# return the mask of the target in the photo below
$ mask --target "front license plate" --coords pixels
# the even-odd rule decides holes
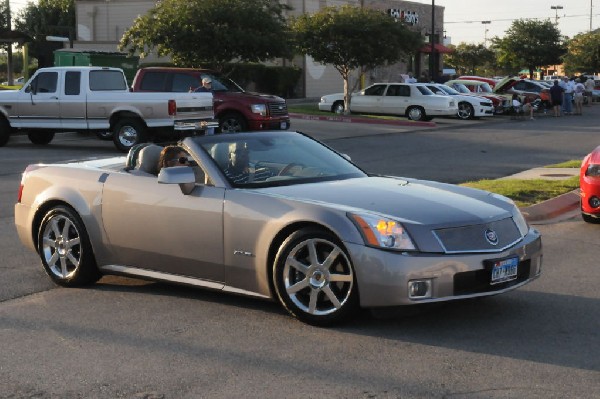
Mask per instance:
[[[492,285],[509,281],[513,280],[517,278],[518,260],[517,256],[515,257],[506,259],[494,261],[492,264],[491,283]]]
[[[280,122],[280,129],[284,130],[287,129],[287,122]]]

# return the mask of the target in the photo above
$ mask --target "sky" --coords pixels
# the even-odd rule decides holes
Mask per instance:
[[[487,34],[487,40],[495,36],[503,37],[506,30],[508,30],[513,20],[518,19],[537,18],[554,20],[558,13],[558,27],[562,34],[571,37],[579,33],[587,33],[590,29],[590,5],[592,18],[592,30],[600,27],[600,0],[455,0],[434,0],[436,6],[444,6],[444,27],[446,31],[446,36],[451,38],[451,44],[457,45],[462,42],[474,44],[483,43]],[[416,2],[431,5],[432,0],[411,0]],[[562,9],[551,9],[552,6],[562,6]],[[482,24],[481,21],[490,21],[490,24]]]

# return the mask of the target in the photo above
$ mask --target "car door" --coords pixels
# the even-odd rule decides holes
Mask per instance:
[[[388,87],[382,102],[381,113],[395,115],[404,115],[407,107],[410,103],[411,91],[409,85],[403,84],[390,84]]]
[[[159,184],[156,176],[137,176],[127,173],[113,173],[108,176],[104,186],[102,198],[102,219],[110,255],[109,264],[125,265],[154,271],[198,278],[223,283],[225,273],[223,269],[223,207],[224,189],[206,185],[198,184],[190,195],[184,195],[178,184]]]
[[[363,91],[352,95],[350,107],[352,112],[378,113],[382,113],[382,104],[387,84],[376,84],[367,88]]]
[[[81,83],[82,81],[82,71],[66,71],[64,77],[65,84],[60,95],[60,106],[61,127],[67,130],[76,130],[88,128],[86,116],[86,91],[82,89]]]
[[[17,105],[18,110],[15,114],[18,120],[18,124],[13,126],[23,127],[56,129],[61,129],[59,89],[62,86],[61,77],[58,71],[45,71],[37,74],[36,76],[25,89],[20,92],[21,99]]]

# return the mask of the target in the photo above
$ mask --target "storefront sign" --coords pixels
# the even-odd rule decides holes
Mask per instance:
[[[408,11],[396,9],[388,9],[388,14],[396,20],[400,20],[410,25],[416,25],[419,21],[419,17],[417,13],[413,11]]]

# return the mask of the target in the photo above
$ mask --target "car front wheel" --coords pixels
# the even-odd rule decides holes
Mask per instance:
[[[38,234],[38,252],[46,272],[55,283],[68,287],[81,286],[96,282],[101,276],[97,268],[87,233],[84,226],[79,217],[73,210],[64,206],[57,206],[48,211],[45,215],[41,223]]]
[[[293,233],[283,242],[279,250],[274,264],[273,277],[273,282],[277,296],[282,304],[293,316],[302,321],[313,325],[324,326],[338,323],[350,317],[358,306],[358,290],[353,266],[346,252],[337,238],[326,231],[314,228],[304,228]]]
[[[333,104],[332,108],[332,112],[338,114],[343,114],[345,110],[344,103],[343,101],[337,101]]]
[[[46,145],[50,143],[53,139],[56,133],[52,132],[31,132],[27,134],[29,139],[33,144],[40,145]]]
[[[472,105],[466,102],[460,102],[458,105],[458,112],[457,116],[461,119],[465,120],[474,118],[474,110]]]
[[[246,122],[243,116],[237,113],[228,113],[220,118],[220,124],[221,132],[226,133],[235,133],[244,131],[247,129]]]

